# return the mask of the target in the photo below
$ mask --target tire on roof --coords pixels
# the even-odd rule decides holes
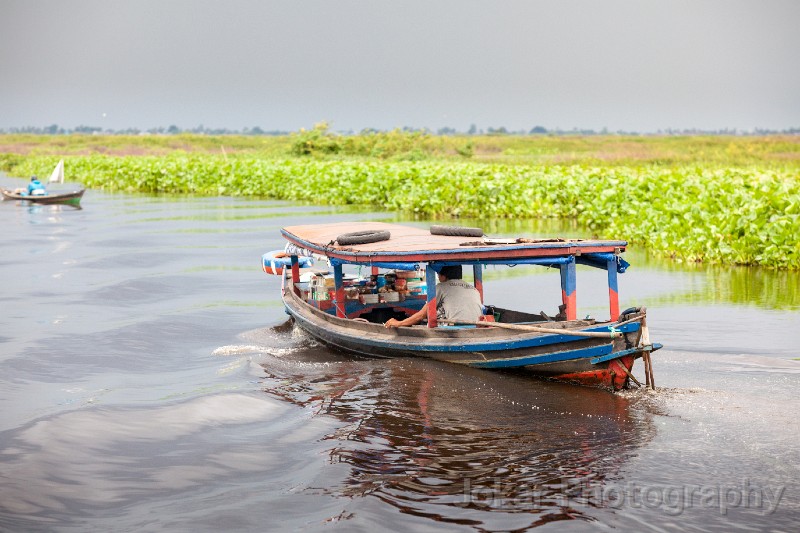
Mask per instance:
[[[388,240],[390,237],[390,232],[382,230],[369,230],[365,231],[346,233],[338,236],[336,240],[340,246],[363,244],[373,243]]]
[[[457,236],[466,237],[481,237],[485,234],[481,228],[455,226],[433,225],[429,228],[432,235]]]

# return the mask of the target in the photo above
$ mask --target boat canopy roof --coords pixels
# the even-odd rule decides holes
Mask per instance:
[[[392,263],[415,263],[422,262],[440,264],[532,264],[553,265],[576,262],[584,263],[606,269],[608,261],[614,261],[617,265],[616,269],[622,273],[627,264],[617,255],[625,251],[628,242],[619,240],[545,239],[510,238],[506,239],[437,235],[431,234],[429,229],[381,222],[347,222],[337,223],[290,226],[281,230],[284,237],[295,246],[327,257],[335,263],[369,264],[377,266]],[[342,246],[337,242],[337,238],[347,233],[388,231],[391,238],[374,243]]]

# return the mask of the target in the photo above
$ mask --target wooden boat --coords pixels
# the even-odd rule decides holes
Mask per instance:
[[[17,200],[26,201],[39,204],[68,204],[78,206],[86,189],[82,189],[66,192],[52,192],[42,195],[31,195],[25,194],[23,190],[13,191],[2,189],[3,200]]]
[[[522,369],[548,378],[618,389],[641,383],[631,373],[635,359],[643,359],[647,385],[654,387],[650,354],[662,346],[649,341],[644,307],[619,311],[617,277],[629,265],[619,256],[627,247],[626,241],[565,239],[495,239],[461,235],[461,228],[445,228],[444,234],[434,234],[426,229],[374,222],[294,226],[281,229],[287,243],[282,295],[286,310],[298,326],[323,343],[352,353],[375,357],[422,357],[488,369]],[[475,323],[438,323],[436,311],[436,270],[449,265],[472,266],[474,283],[483,300],[483,268],[487,265],[518,265],[522,264],[556,268],[560,271],[562,302],[552,319],[547,314],[498,308],[484,303],[485,315]],[[579,263],[608,271],[609,320],[577,319],[576,296],[576,267]],[[388,318],[404,318],[420,310],[429,301],[427,325],[396,328],[383,327]],[[326,259],[332,270],[301,268],[299,257],[312,256]],[[344,268],[369,268],[370,278],[349,276]],[[389,279],[405,279],[405,283],[394,283],[396,291],[387,290]],[[464,228],[464,235],[475,235],[474,229]]]
[[[45,194],[37,195],[29,195],[24,188],[19,188],[13,191],[2,189],[2,195],[4,200],[20,200],[40,204],[66,204],[78,206],[85,191],[84,189],[69,191],[52,191]],[[48,183],[64,184],[64,163],[63,159],[59,161],[48,179]]]

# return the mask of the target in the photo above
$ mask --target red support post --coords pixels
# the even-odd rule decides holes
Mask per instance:
[[[300,281],[299,264],[298,255],[290,255],[291,263],[291,267],[292,283],[295,294],[300,295],[300,289],[296,286]]]

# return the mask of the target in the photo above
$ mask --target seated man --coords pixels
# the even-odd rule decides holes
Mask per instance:
[[[48,194],[46,192],[45,186],[38,180],[37,176],[32,176],[29,184],[27,188],[27,194],[33,196],[44,195]]]
[[[467,322],[477,322],[482,314],[483,308],[478,290],[472,285],[461,281],[462,275],[462,266],[444,266],[438,274],[439,282],[436,286],[437,319],[444,321]],[[428,303],[426,303],[420,311],[401,321],[393,318],[384,323],[386,328],[393,327],[410,326],[422,322],[427,316]]]

